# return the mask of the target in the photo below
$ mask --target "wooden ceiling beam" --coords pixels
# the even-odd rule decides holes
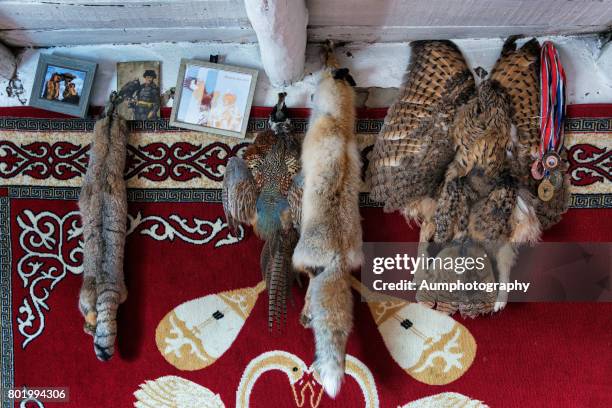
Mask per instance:
[[[272,84],[277,87],[289,85],[294,82],[301,80],[304,74],[305,54],[307,39],[308,11],[304,0],[245,0],[245,4],[247,15],[257,36],[263,66]]]

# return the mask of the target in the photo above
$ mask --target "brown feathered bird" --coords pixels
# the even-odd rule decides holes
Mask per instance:
[[[367,174],[373,200],[384,202],[386,211],[400,210],[407,219],[415,219],[421,223],[420,242],[434,241],[443,243],[455,240],[469,240],[481,242],[496,260],[498,280],[507,280],[515,257],[514,244],[538,240],[543,227],[551,226],[567,208],[567,178],[553,200],[545,203],[535,197],[537,184],[530,176],[531,163],[536,159],[539,140],[539,45],[534,38],[517,50],[515,37],[506,42],[490,76],[478,86],[459,49],[450,41],[420,41],[412,44],[411,64],[401,89],[399,99],[389,110],[383,128],[374,148]],[[499,299],[498,309],[505,305],[505,299]]]
[[[444,179],[446,169],[454,158],[455,150],[451,136],[451,128],[458,109],[475,93],[475,81],[461,53],[455,45],[448,41],[420,41],[411,43],[412,53],[411,62],[401,88],[399,98],[390,108],[370,159],[367,174],[372,199],[384,203],[386,212],[399,211],[408,219],[415,219],[422,224],[421,241],[429,241],[435,230],[433,220],[439,188]]]
[[[236,157],[229,160],[224,178],[222,195],[224,211],[229,226],[234,229],[240,223],[252,226],[258,237],[265,241],[260,260],[262,273],[265,280],[269,299],[269,328],[281,324],[286,314],[286,303],[295,274],[290,261],[298,238],[298,233],[293,224],[288,198],[294,176],[300,171],[300,139],[293,132],[284,101],[286,94],[281,92],[279,99],[270,116],[270,129],[260,132],[244,154],[244,159]]]

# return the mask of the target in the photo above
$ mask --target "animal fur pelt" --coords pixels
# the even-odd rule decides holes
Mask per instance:
[[[352,297],[349,279],[351,270],[360,266],[362,262],[362,235],[358,202],[360,183],[360,158],[354,131],[354,121],[355,117],[353,80],[347,69],[339,69],[328,45],[325,67],[313,100],[313,108],[309,126],[303,143],[301,157],[303,180],[300,233],[300,238],[293,254],[293,265],[300,270],[307,271],[311,277],[302,320],[313,330],[316,344],[315,368],[327,393],[333,397],[339,391],[344,374],[346,342],[352,327]]]
[[[385,202],[385,211],[399,210],[409,220],[415,220],[421,224],[420,242],[445,243],[460,241],[473,242],[483,245],[494,261],[499,281],[507,280],[515,258],[517,244],[539,241],[541,231],[558,221],[568,205],[568,177],[556,192],[553,200],[544,203],[536,197],[537,184],[530,176],[531,163],[536,159],[539,140],[538,116],[539,112],[539,82],[538,75],[540,46],[534,38],[517,49],[516,38],[509,38],[490,75],[478,87],[459,49],[451,41],[420,41],[412,43],[411,62],[398,99],[390,109],[371,156],[367,177],[373,200]],[[495,307],[499,309],[506,305],[502,295]]]
[[[83,225],[84,246],[83,275],[83,283],[80,291],[79,308],[85,319],[85,331],[94,337],[94,350],[99,360],[106,361],[113,357],[117,328],[117,309],[127,296],[123,269],[127,208],[126,184],[123,177],[125,165],[127,130],[125,121],[117,117],[112,112],[96,123],[90,151],[89,164],[79,198],[79,204]]]

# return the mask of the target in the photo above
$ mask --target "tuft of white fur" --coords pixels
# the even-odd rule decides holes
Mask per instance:
[[[317,360],[315,363],[315,369],[319,375],[320,383],[325,391],[331,398],[335,398],[339,392],[344,378],[344,369],[333,360]]]
[[[533,244],[539,241],[541,234],[541,225],[538,219],[534,207],[522,196],[529,196],[525,191],[520,191],[511,217],[511,224],[513,228],[509,243],[502,245],[497,252],[497,265],[499,276],[499,281],[506,283],[509,281],[511,270],[515,263],[517,254],[515,245],[525,243]],[[507,305],[508,293],[504,291],[499,291],[493,310],[495,312],[501,311]]]
[[[514,243],[528,243],[533,244],[539,241],[542,233],[541,226],[534,208],[525,200],[519,194],[517,197],[517,201],[511,217],[511,223],[514,227],[511,236],[510,241]]]
[[[502,245],[498,251],[496,257],[500,283],[508,283],[509,281],[511,270],[516,260],[517,253],[513,244],[509,243]],[[498,291],[498,295],[494,307],[494,312],[500,311],[506,306],[508,298],[508,292],[504,291]]]

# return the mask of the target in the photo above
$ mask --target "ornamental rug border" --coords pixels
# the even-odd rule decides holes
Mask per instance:
[[[129,134],[125,175],[128,188],[171,190],[184,189],[198,191],[204,201],[218,202],[218,193],[213,190],[221,188],[225,166],[231,157],[242,155],[255,133],[249,133],[247,139],[228,138],[210,134],[190,131],[166,131],[157,125],[166,123],[164,119],[150,122],[135,121],[130,124],[144,130]],[[91,120],[74,119],[18,118],[0,118],[0,124],[5,124],[5,130],[0,130],[0,186],[80,187],[89,158],[89,143],[92,133],[89,129],[95,122]],[[567,121],[570,130],[566,135],[566,144],[570,166],[569,172],[572,184],[571,192],[582,197],[574,200],[576,208],[609,207],[609,199],[605,196],[612,193],[612,143],[611,118],[573,118]],[[357,119],[359,143],[363,162],[366,167],[377,133],[384,121],[380,119]],[[259,121],[262,128],[268,127],[264,119],[252,119],[253,123]],[[197,200],[192,193],[185,193],[186,200]],[[29,129],[40,129],[36,131],[14,130],[20,126]],[[590,204],[585,204],[585,195],[591,195]]]
[[[92,132],[96,121],[93,119],[59,119],[37,118],[14,118],[0,117],[0,131],[41,132]],[[155,120],[136,120],[128,121],[128,130],[132,133],[140,133],[159,132],[166,133],[170,132],[175,133],[188,133],[193,131],[171,126],[168,119],[161,119]],[[379,119],[370,118],[356,119],[356,132],[376,134],[380,132],[383,121]],[[247,127],[247,133],[258,132],[269,128],[268,118],[250,118]],[[308,119],[298,118],[292,119],[292,125],[295,131],[299,133],[303,133],[307,130]],[[198,132],[202,134],[207,132]]]
[[[96,120],[72,118],[65,119],[55,118],[0,117],[0,131],[56,132],[89,132],[93,131]],[[571,117],[566,120],[565,128],[566,132],[612,132],[612,118]],[[168,119],[163,118],[156,120],[134,120],[128,122],[129,132],[180,132],[185,133],[191,131],[171,126]],[[356,133],[380,133],[384,120],[376,118],[357,118],[356,123]],[[250,133],[268,129],[268,118],[256,118],[250,117],[246,131]],[[307,130],[308,119],[300,118],[292,118],[292,123],[295,130],[301,133]]]
[[[182,188],[154,189],[147,189],[129,188],[127,192],[128,202],[158,203],[200,203],[221,204],[221,189],[199,189],[195,188],[187,189]],[[7,186],[5,195],[10,199],[32,199],[77,201],[79,196],[80,188],[76,187],[19,186]],[[572,194],[569,208],[578,209],[597,209],[612,208],[612,194]],[[370,199],[368,193],[362,192],[359,197],[360,207],[369,208],[381,208],[382,204]],[[0,187],[0,196],[4,195]]]
[[[0,384],[0,389],[5,390],[12,388],[14,384],[13,334],[12,321],[12,300],[11,279],[12,267],[10,217],[10,197],[6,197],[0,196],[0,341],[0,373],[1,377]],[[0,398],[0,404],[2,408],[13,406],[7,394],[3,392]]]

